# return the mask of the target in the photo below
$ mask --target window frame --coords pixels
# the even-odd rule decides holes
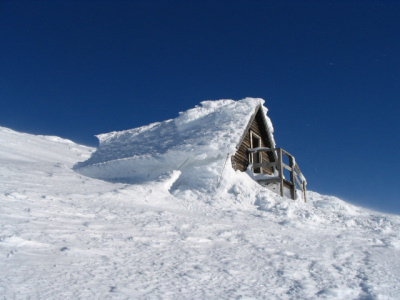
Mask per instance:
[[[262,138],[258,134],[251,130],[250,131],[250,147],[251,149],[255,148],[262,147]],[[250,156],[250,163],[262,163],[262,157],[261,152],[257,153],[252,153]],[[253,168],[253,172],[256,173],[263,173],[262,168]],[[259,146],[255,147],[254,146],[253,141],[253,137],[257,139],[258,141]],[[255,162],[255,158],[257,154],[258,158],[258,162]]]

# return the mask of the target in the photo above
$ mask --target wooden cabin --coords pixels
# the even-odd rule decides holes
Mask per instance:
[[[75,167],[82,174],[102,179],[122,180],[126,182],[143,181],[156,178],[171,170],[181,170],[180,180],[184,180],[182,168],[188,168],[186,176],[192,177],[192,172],[196,172],[196,168],[190,168],[185,164],[189,162],[193,166],[201,161],[205,151],[210,152],[205,156],[209,159],[219,160],[221,155],[226,154],[227,159],[231,155],[231,162],[234,170],[248,173],[254,180],[281,195],[295,199],[299,198],[296,190],[302,190],[305,198],[306,182],[293,156],[281,148],[276,148],[271,123],[266,113],[267,109],[263,106],[264,100],[257,98],[246,98],[238,101],[226,99],[215,101],[203,101],[200,107],[196,107],[180,114],[178,118],[135,129],[98,135],[100,143],[96,152],[86,161],[79,164]],[[157,157],[149,156],[149,149],[153,149]],[[180,156],[187,158],[180,162]],[[194,132],[199,139],[193,137]],[[191,149],[187,152],[189,144]],[[208,145],[209,140],[212,146]]]
[[[306,199],[306,181],[297,164],[293,156],[286,151],[280,148],[276,148],[263,111],[263,106],[260,104],[256,109],[254,114],[252,115],[244,133],[236,147],[237,151],[231,158],[233,170],[238,170],[243,172],[250,169],[253,173],[255,180],[263,185],[270,186],[274,186],[279,185],[279,192],[281,196],[286,196],[285,191],[289,191],[292,199],[297,199],[296,189],[300,189],[303,193],[304,202]]]

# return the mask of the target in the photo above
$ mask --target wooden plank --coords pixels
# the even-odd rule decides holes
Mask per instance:
[[[297,172],[302,176],[299,177],[304,177],[298,165],[296,163],[295,169],[296,167]]]
[[[295,161],[293,157],[291,155],[289,158],[290,168],[291,166],[290,175],[290,180],[292,184],[291,191],[291,196],[294,201],[296,198],[296,191],[295,178],[295,174],[294,167]]]
[[[288,188],[289,188],[293,187],[293,183],[291,181],[284,179],[283,180],[284,186]]]
[[[293,157],[291,154],[286,151],[282,149],[282,152],[286,155],[290,157]]]
[[[282,150],[283,149],[279,148],[278,153],[278,168],[279,176],[281,180],[280,181],[280,191],[282,198],[284,195],[284,181],[283,176],[282,159]]]
[[[260,179],[256,179],[257,182],[268,183],[279,183],[281,179],[278,177],[273,177],[271,178],[266,178]]]
[[[295,177],[295,180],[299,186],[301,189],[302,187],[302,181],[301,183],[297,177],[297,175],[295,175],[294,179]]]
[[[289,166],[283,163],[282,164],[283,168],[291,172],[292,170],[293,169]]]
[[[307,202],[306,191],[306,184],[307,183],[303,182],[303,188],[304,202]]]
[[[276,167],[277,165],[277,163],[275,162],[273,163],[258,163],[252,164],[252,168],[261,168]]]
[[[271,148],[273,149],[265,147],[250,148],[250,146],[247,150],[250,152],[272,152],[276,150],[275,148]]]

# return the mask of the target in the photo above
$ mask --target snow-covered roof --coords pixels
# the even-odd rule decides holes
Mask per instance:
[[[184,167],[190,165],[195,168],[207,165],[209,167],[229,154],[233,155],[242,139],[248,124],[260,107],[262,107],[264,119],[269,132],[270,139],[274,147],[273,128],[270,119],[266,116],[267,110],[263,105],[265,100],[258,98],[246,98],[238,101],[230,100],[204,101],[194,108],[180,113],[177,118],[155,123],[145,126],[128,130],[97,135],[99,142],[99,148],[90,159],[77,165],[76,169],[83,174],[101,179],[119,179],[123,178],[137,180],[153,179],[166,172],[180,169],[183,173]]]

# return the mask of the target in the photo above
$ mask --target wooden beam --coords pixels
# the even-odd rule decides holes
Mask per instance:
[[[295,181],[302,190],[302,187],[303,189],[302,184],[298,178],[296,174],[295,175]]]
[[[283,168],[291,172],[292,172],[293,168],[283,163],[282,164]]]
[[[277,163],[275,162],[273,163],[257,163],[251,164],[251,166],[254,170],[254,168],[258,168],[265,167],[263,168],[273,167],[277,167]]]
[[[272,178],[268,178],[256,179],[257,182],[268,183],[278,183],[282,180],[278,177],[270,177]]]
[[[250,152],[272,152],[276,150],[277,148],[260,147],[259,147],[255,148],[248,148],[247,150]]]
[[[289,157],[290,169],[290,181],[292,182],[293,186],[291,188],[291,196],[294,201],[296,198],[296,191],[295,178],[295,174],[294,167],[295,161],[293,157],[291,156]]]
[[[282,197],[284,196],[284,192],[283,171],[282,154],[282,150],[280,147],[278,150],[278,169],[280,180],[280,192]]]

